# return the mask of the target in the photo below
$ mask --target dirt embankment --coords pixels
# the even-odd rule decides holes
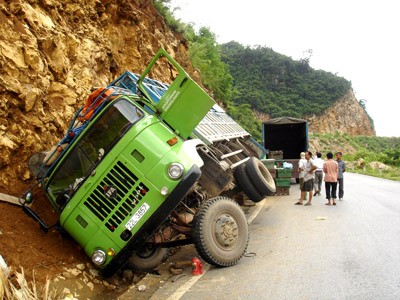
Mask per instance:
[[[0,192],[18,196],[35,182],[28,170],[27,161],[33,153],[48,149],[62,138],[74,113],[83,103],[92,87],[105,85],[126,70],[140,73],[161,46],[175,58],[194,78],[198,78],[189,62],[186,42],[169,30],[161,17],[154,8],[151,0],[68,0],[64,1],[48,0],[0,1],[0,66]],[[80,262],[89,260],[73,240],[53,230],[46,234],[40,230],[38,224],[22,212],[21,208],[0,202],[0,252],[9,266],[16,268],[22,266],[29,277],[36,270],[36,281],[43,282],[47,275],[51,277]],[[54,224],[58,219],[40,189],[36,189],[34,207],[48,224]],[[161,80],[167,80],[169,72],[151,75]]]
[[[24,181],[31,179],[26,167],[29,156],[33,153],[47,149],[58,141],[65,132],[66,126],[93,86],[103,86],[127,69],[140,73],[161,46],[165,49],[186,69],[191,70],[185,42],[171,32],[164,23],[163,19],[155,10],[150,0],[134,1],[80,1],[30,0],[28,1],[8,1],[0,3],[0,33],[2,37],[0,44],[0,172],[0,185],[2,190],[11,193],[20,192],[13,187],[15,180]],[[169,72],[152,75],[164,80],[169,76]]]

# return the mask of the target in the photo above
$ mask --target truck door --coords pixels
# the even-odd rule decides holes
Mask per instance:
[[[183,69],[165,50],[160,49],[156,55],[152,60],[138,80],[138,86],[141,92],[149,99],[151,99],[143,83],[147,75],[152,69],[160,58],[165,57],[173,66],[177,70],[178,74],[165,93],[161,97],[159,102],[154,105],[161,118],[178,134],[185,139],[191,135],[194,129],[204,117],[210,109],[216,103]]]

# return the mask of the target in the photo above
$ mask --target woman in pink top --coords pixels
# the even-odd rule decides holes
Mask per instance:
[[[333,153],[331,152],[330,151],[327,155],[328,160],[324,162],[323,169],[323,170],[325,174],[324,181],[325,181],[326,199],[329,201],[325,204],[327,205],[336,205],[336,192],[337,188],[338,168],[338,164],[337,162],[333,160]]]

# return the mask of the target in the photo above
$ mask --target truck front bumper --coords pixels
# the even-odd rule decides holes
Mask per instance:
[[[102,275],[105,277],[110,277],[120,268],[125,264],[134,251],[140,249],[145,243],[148,238],[161,226],[164,221],[177,206],[193,185],[197,182],[201,175],[201,170],[197,165],[193,165],[191,169],[189,170],[181,181],[155,212],[129,241],[123,250],[119,252],[116,256],[102,271]]]

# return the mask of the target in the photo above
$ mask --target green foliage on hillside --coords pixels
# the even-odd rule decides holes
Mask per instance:
[[[315,70],[310,67],[308,59],[296,61],[289,57],[278,53],[269,48],[263,47],[246,47],[233,41],[220,46],[222,50],[222,60],[227,64],[234,79],[234,86],[235,92],[232,101],[236,104],[249,104],[255,110],[268,114],[273,118],[287,116],[302,118],[312,113],[321,114],[348,91],[351,87],[351,83],[343,78],[322,70]]]
[[[153,0],[153,4],[157,11],[163,16],[166,23],[169,27],[169,28],[175,32],[182,33],[184,32],[187,25],[179,20],[175,18],[174,13],[175,12],[171,11],[170,4],[171,0]]]
[[[393,166],[400,166],[400,138],[396,137],[385,137],[363,136],[356,136],[351,138],[351,144],[358,150],[354,155],[349,155],[349,159],[357,160],[359,158],[363,158],[366,162],[377,161]]]
[[[349,146],[357,150],[364,150],[374,152],[383,152],[390,149],[394,149],[400,146],[400,137],[388,137],[366,136],[350,136],[349,134],[337,132],[333,134],[321,133],[309,133],[310,139],[317,139],[321,141],[324,146],[340,145],[344,145]]]
[[[332,134],[326,134],[314,133],[309,136],[311,141],[317,141],[321,148],[319,150],[324,155],[329,151],[336,152],[337,148],[344,152],[343,159],[349,163],[348,171],[395,180],[400,180],[400,137],[388,137],[366,136],[350,136],[347,134],[338,133]],[[371,167],[370,163],[380,162],[390,167],[381,170]],[[365,167],[357,167],[357,163],[361,158],[364,162]]]
[[[249,104],[242,104],[238,105],[229,105],[227,109],[227,113],[239,124],[247,131],[251,133],[252,137],[260,143],[262,143],[262,137],[261,130],[262,126],[261,121],[254,118]]]
[[[226,103],[230,100],[231,96],[232,85],[233,79],[226,64],[222,62],[221,58],[220,47],[216,41],[215,34],[205,27],[200,28],[197,34],[192,27],[188,26],[184,34],[189,41],[189,56],[193,66],[200,71],[201,78],[203,83],[207,88],[212,90],[214,97]]]

